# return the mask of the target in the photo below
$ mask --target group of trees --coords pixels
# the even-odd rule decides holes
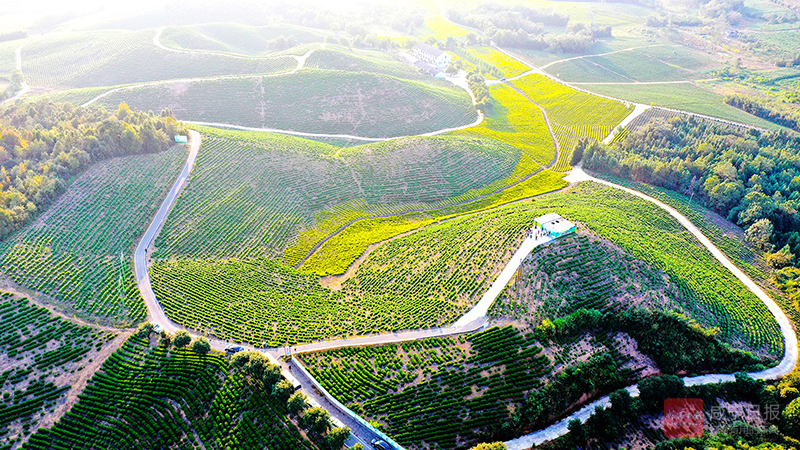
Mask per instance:
[[[568,16],[548,11],[543,11],[521,5],[512,6],[496,3],[482,3],[466,13],[455,9],[449,13],[451,20],[481,30],[489,40],[500,46],[535,49],[539,50],[549,48],[558,52],[569,53],[584,53],[594,44],[596,37],[611,37],[611,27],[594,27],[579,23],[571,23]],[[546,33],[546,27],[563,27],[564,31],[559,34]],[[471,40],[477,40],[474,36]]]
[[[9,83],[7,87],[0,93],[0,101],[7,99],[12,97],[22,90],[23,75],[21,71],[17,69],[13,69],[10,74]]]
[[[169,348],[183,348],[190,347],[196,353],[200,355],[207,355],[211,350],[211,345],[207,338],[200,336],[193,340],[190,334],[185,330],[178,330],[174,335],[164,331],[159,332],[159,343],[162,347]],[[140,337],[149,338],[155,330],[154,325],[148,322],[139,326],[136,334]]]
[[[483,112],[487,112],[490,107],[491,109],[492,101],[488,87],[486,86],[484,77],[480,74],[476,72],[471,72],[467,78],[468,85],[475,97],[476,103],[476,107]]]
[[[230,368],[243,374],[269,393],[276,402],[286,405],[286,410],[292,415],[298,418],[298,425],[310,432],[323,450],[340,450],[350,435],[351,430],[347,427],[333,428],[329,412],[319,407],[309,408],[308,399],[301,391],[295,391],[293,384],[281,376],[280,367],[272,362],[263,353],[256,351],[240,351],[230,358]],[[190,347],[196,354],[205,355],[211,351],[211,345],[204,336],[193,339],[187,330],[179,330],[172,334],[162,330],[158,335],[160,346],[167,348],[183,348]],[[137,336],[149,339],[155,331],[155,326],[148,322],[140,325],[136,333]]]
[[[514,411],[507,420],[489,429],[481,438],[485,440],[504,440],[517,437],[520,429],[536,429],[545,427],[580,400],[599,393],[612,391],[632,381],[625,378],[613,358],[607,353],[597,353],[584,362],[565,368],[543,388],[531,391],[523,404]]]
[[[733,94],[725,97],[724,102],[729,105],[733,106],[751,114],[777,124],[787,127],[796,131],[800,131],[800,119],[797,114],[792,114],[776,109],[770,100],[757,98],[740,94]]]
[[[69,179],[96,162],[113,157],[159,152],[171,147],[175,134],[185,134],[187,130],[166,111],[160,115],[132,111],[123,103],[114,114],[102,108],[79,108],[67,103],[55,103],[45,100],[33,102],[19,102],[0,110],[0,237],[15,231],[65,189]]]
[[[800,400],[797,389],[800,385],[800,368],[779,382],[755,380],[743,372],[735,373],[735,382],[687,387],[681,378],[673,375],[654,376],[642,379],[637,386],[640,393],[638,398],[632,398],[628,391],[621,389],[610,393],[610,407],[596,407],[594,413],[583,423],[576,419],[569,422],[567,434],[541,447],[554,450],[582,448],[607,448],[609,443],[620,443],[626,439],[626,432],[636,433],[638,428],[648,428],[653,415],[664,414],[664,401],[669,398],[697,398],[703,400],[704,405],[718,405],[722,399],[728,402],[744,402],[759,405],[764,425],[759,428],[740,421],[735,421],[715,434],[707,433],[698,438],[677,438],[656,443],[655,450],[676,450],[688,448],[727,448],[741,450],[756,448],[767,450],[781,450],[785,444],[796,446],[800,443],[795,437],[800,435]],[[777,407],[773,414],[766,414],[765,408]]]
[[[665,312],[640,308],[632,308],[621,311],[600,311],[592,309],[581,309],[552,321],[546,320],[536,327],[534,334],[541,342],[552,341],[562,343],[570,342],[583,333],[592,332],[603,334],[625,332],[636,340],[639,351],[652,358],[662,372],[672,374],[682,371],[697,373],[724,371],[732,372],[738,370],[759,370],[763,367],[760,360],[749,352],[733,349],[719,341],[717,337],[718,329],[705,329],[689,319],[674,312]]]
[[[333,428],[329,412],[319,407],[309,407],[307,397],[300,391],[295,391],[292,383],[282,377],[280,367],[269,360],[263,353],[256,351],[242,351],[233,355],[229,361],[232,368],[261,383],[264,389],[268,391],[277,402],[285,404],[288,412],[298,418],[298,425],[312,433],[312,437],[326,450],[338,450],[342,448],[345,442],[349,437],[351,430],[345,427]]]
[[[777,269],[795,264],[800,260],[800,164],[800,138],[786,133],[745,130],[693,118],[676,117],[669,120],[655,120],[647,125],[626,134],[622,141],[611,148],[597,144],[587,145],[582,149],[585,168],[667,188],[688,196],[746,229],[747,240],[767,251],[767,261]]]

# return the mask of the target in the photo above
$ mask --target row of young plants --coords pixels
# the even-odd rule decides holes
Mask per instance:
[[[233,132],[203,128],[204,142],[199,154],[196,170],[169,217],[156,243],[156,257],[225,257],[284,256],[289,264],[296,264],[324,237],[355,218],[389,215],[422,208],[438,208],[473,198],[510,172],[519,157],[519,151],[493,140],[459,137],[417,137],[344,149],[288,136]]]
[[[31,85],[60,89],[108,86],[183,78],[209,77],[227,75],[276,73],[289,71],[296,67],[297,61],[291,57],[239,59],[227,57],[223,55],[178,53],[156,47],[152,42],[155,29],[134,31],[91,31],[50,36],[27,45],[22,52],[22,70]]]
[[[751,350],[760,355],[781,356],[783,344],[776,322],[764,305],[704,249],[680,224],[654,205],[618,190],[588,183],[560,192],[443,222],[377,247],[337,292],[320,287],[315,277],[299,273],[270,260],[171,261],[157,262],[152,269],[154,289],[171,317],[187,326],[208,329],[221,338],[257,344],[280,345],[345,336],[429,327],[451,323],[478,300],[506,263],[537,216],[554,211],[579,222],[637,258],[666,273],[682,293],[679,298],[687,314],[707,328],[719,327],[722,341]],[[349,314],[343,318],[340,311],[346,308]]]
[[[550,373],[549,361],[528,337],[509,326],[504,328],[493,328],[481,333],[442,338],[431,338],[406,344],[342,349],[301,355],[315,377],[341,401],[348,403],[360,413],[385,423],[389,433],[403,445],[455,448],[466,447],[472,444],[507,415],[510,408],[521,403],[526,393],[542,386],[541,378]]]
[[[510,78],[521,74],[531,69],[524,64],[506,55],[493,47],[469,47],[464,49],[461,53],[464,57],[484,71],[490,73],[497,78]]]
[[[579,139],[602,140],[629,111],[629,107],[619,103],[588,95],[541,77],[533,82],[526,77],[514,83],[525,95],[503,84],[492,86],[490,90],[494,105],[486,112],[485,120],[480,125],[453,133],[499,140],[522,151],[521,157],[513,172],[496,183],[499,188],[511,186],[507,192],[498,193],[495,189],[495,196],[513,200],[542,193],[556,187],[549,179],[534,180],[528,177],[537,172],[541,165],[554,165],[556,172],[569,169],[574,149]],[[356,224],[354,229],[336,235],[313,254],[303,268],[321,275],[342,273],[369,245],[425,225],[431,222],[411,217],[395,217],[389,220],[374,219]],[[529,100],[540,103],[545,107],[561,149],[556,158],[554,142],[540,109]],[[503,204],[498,197],[473,204],[471,209],[481,209],[481,203]],[[320,236],[336,232],[338,228],[314,229]],[[528,189],[522,190],[513,185],[521,181]],[[447,211],[427,213],[441,218]],[[388,224],[386,233],[379,229]],[[348,222],[343,220],[335,223],[344,224]],[[541,182],[533,186],[534,181]]]
[[[71,389],[70,383],[74,382],[80,372],[116,334],[81,325],[62,319],[31,303],[26,299],[3,293],[0,297],[0,356],[4,361],[0,381],[0,391],[2,395],[0,402],[0,443],[2,450],[16,448],[33,432],[39,427],[39,423],[46,415],[53,414],[55,407]]]
[[[560,144],[560,153],[555,169],[561,171],[569,171],[575,145],[579,139],[601,140],[634,109],[632,105],[588,94],[563,85],[543,75],[531,74],[512,82],[513,86],[518,89],[530,99],[543,107],[546,111]]]
[[[231,362],[235,366],[233,371],[224,355],[209,351],[208,343],[200,338],[189,346],[190,337],[185,333],[153,335],[152,328],[145,326],[129,338],[118,351],[111,355],[93,377],[75,405],[51,429],[41,429],[21,447],[28,449],[54,449],[82,447],[89,443],[96,448],[138,448],[223,449],[247,446],[283,449],[316,448],[287,416],[286,394],[278,386],[285,388],[278,371],[274,379],[253,376],[244,366]]]
[[[384,52],[352,49],[328,43],[325,49],[317,49],[306,59],[305,67],[327,70],[337,70],[351,72],[365,72],[385,74],[407,79],[419,79],[424,77],[429,80],[428,75],[420,75],[416,68],[403,61],[394,60]]]
[[[620,364],[608,353],[600,353],[575,366],[563,367],[553,374],[550,359],[543,354],[534,334],[507,326],[502,328],[493,327],[483,332],[455,337],[437,338],[401,345],[389,345],[324,351],[301,356],[317,379],[339,399],[371,420],[377,420],[392,437],[402,444],[414,448],[468,448],[477,443],[511,438],[520,428],[546,422],[574,407],[580,399],[621,385],[635,375],[633,371],[620,368]]]
[[[571,313],[581,308],[608,309],[616,310],[634,305],[648,308],[686,312],[684,305],[697,304],[697,299],[691,297],[692,292],[673,282],[666,274],[631,256],[609,242],[581,230],[577,235],[564,237],[549,245],[536,247],[523,263],[516,281],[506,289],[492,306],[490,315],[496,317],[510,317],[536,325],[543,321]]]
[[[45,294],[66,309],[110,323],[125,325],[144,319],[146,311],[134,279],[131,265],[133,245],[143,233],[146,225],[180,169],[186,148],[176,147],[162,153],[111,159],[96,164],[76,179],[37,221],[0,242],[0,263],[4,275],[17,284]]]
[[[227,22],[229,23],[212,23],[196,25],[170,26],[163,29],[160,40],[162,45],[181,50],[222,52],[256,57],[269,55],[277,50],[284,50],[278,45],[282,37],[284,43],[307,43],[320,42],[324,39],[324,32],[317,32],[308,28],[298,27],[287,24],[276,24],[264,26],[252,26]]]
[[[265,259],[185,260],[156,261],[151,270],[153,286],[168,315],[186,326],[212,330],[219,338],[272,346],[320,340],[332,337],[429,327],[448,324],[455,320],[480,298],[510,257],[509,249],[516,248],[524,237],[524,228],[530,224],[530,217],[516,215],[513,210],[501,208],[487,212],[455,218],[385,244],[374,251],[339,291],[329,290],[320,286],[317,277],[290,269],[277,262]],[[350,312],[346,318],[338,313],[345,307]]]

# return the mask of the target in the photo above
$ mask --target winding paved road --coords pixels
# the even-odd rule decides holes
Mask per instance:
[[[320,342],[295,347],[295,352],[304,352],[349,346],[356,346],[398,342],[474,331],[488,325],[486,314],[491,305],[502,290],[506,286],[521,263],[534,247],[551,242],[550,238],[527,238],[514,254],[506,267],[478,303],[464,316],[449,327],[410,331]],[[750,290],[763,302],[775,317],[783,334],[785,351],[781,362],[772,368],[750,374],[753,378],[776,379],[791,372],[796,365],[798,353],[797,338],[788,318],[779,307],[762,289],[737,267],[693,224],[677,210],[643,193],[588,175],[578,166],[564,179],[572,183],[591,181],[622,190],[653,203],[666,211],[699,240],[720,263],[727,268]],[[168,319],[152,291],[147,268],[147,251],[156,237],[177,197],[186,182],[195,162],[200,144],[200,134],[193,131],[186,165],[136,248],[134,263],[137,282],[153,321],[172,332],[183,327]],[[509,450],[521,450],[565,434],[570,420],[577,419],[584,421],[590,416],[596,406],[609,406],[610,399],[606,396],[589,404],[562,420],[546,428],[522,437],[506,442]],[[301,381],[305,394],[327,408],[337,421],[350,427],[358,440],[368,441],[376,436],[374,432],[348,416],[305,382]],[[711,374],[684,378],[687,386],[730,381],[734,379],[732,374]],[[257,349],[267,353],[277,360],[282,354],[281,349]],[[227,343],[212,339],[212,347],[220,351]],[[633,396],[638,395],[638,388],[634,385],[626,388]],[[284,369],[290,367],[286,363],[280,362]],[[299,369],[293,372],[297,378]]]
[[[186,183],[191,172],[194,167],[201,142],[200,134],[195,131],[190,131],[190,139],[189,152],[186,164],[176,180],[136,248],[134,254],[134,272],[139,290],[146,303],[149,315],[152,317],[152,321],[160,325],[168,332],[173,332],[185,328],[168,319],[153,292],[150,280],[147,262],[148,252],[165,221],[168,214]]]
[[[571,182],[592,181],[623,190],[653,203],[666,211],[676,219],[706,247],[716,259],[733,273],[749,289],[762,300],[777,320],[784,338],[785,352],[781,361],[777,366],[763,371],[751,373],[754,378],[775,379],[788,373],[796,366],[798,353],[796,335],[788,319],[777,304],[755,283],[739,269],[685,217],[673,208],[640,192],[587,175],[579,166],[565,179]],[[503,271],[480,301],[464,316],[449,327],[404,332],[314,343],[296,347],[297,351],[309,351],[346,346],[396,342],[473,331],[487,325],[486,313],[499,292],[505,287],[521,262],[534,246],[548,243],[539,239],[526,239]],[[153,321],[171,333],[183,327],[170,320],[165,314],[152,289],[147,266],[147,252],[164,223],[169,212],[186,183],[195,163],[201,141],[200,134],[192,130],[189,154],[185,166],[137,246],[134,257],[134,264],[137,283]],[[585,406],[565,419],[544,429],[507,442],[509,450],[520,450],[564,434],[568,422],[576,418],[583,421],[590,416],[595,406],[610,404],[607,396]],[[350,427],[357,439],[366,442],[376,436],[372,431],[341,413],[332,403],[308,386],[309,380],[292,370],[294,376],[302,379],[304,392],[315,402],[327,408],[337,421]],[[731,374],[711,374],[683,379],[688,386],[734,380]],[[212,347],[220,351],[228,343],[211,338]],[[137,87],[131,86],[110,91],[87,102],[86,106],[112,92]],[[644,110],[639,106],[625,119],[629,122]],[[31,88],[23,82],[23,90],[8,101],[22,97]],[[24,45],[16,49],[17,68],[21,70],[21,51]],[[261,349],[274,358],[281,353],[279,349]],[[296,71],[300,69],[310,51],[298,59]],[[742,126],[742,124],[701,115],[693,115]],[[544,73],[535,67],[513,79],[532,73]],[[633,395],[639,395],[636,386],[628,386],[627,390]],[[335,135],[350,138],[358,138],[345,135]],[[280,362],[285,369],[289,366],[285,363]],[[564,82],[552,76],[556,81]]]
[[[598,183],[621,190],[653,203],[667,212],[685,228],[725,267],[765,304],[778,323],[784,339],[784,356],[777,366],[761,371],[749,373],[751,377],[758,379],[777,379],[791,372],[797,364],[798,352],[798,344],[796,335],[787,316],[766,292],[737,267],[688,219],[675,209],[654,198],[635,190],[588,175],[579,167],[575,167],[565,180],[574,183],[589,181]],[[524,450],[568,433],[567,424],[575,419],[585,422],[597,406],[609,407],[610,398],[606,396],[589,404],[562,420],[544,429],[506,442],[508,450]],[[690,386],[734,381],[734,374],[709,374],[700,376],[683,378],[685,385]],[[632,396],[638,396],[639,392],[636,384],[625,388]]]

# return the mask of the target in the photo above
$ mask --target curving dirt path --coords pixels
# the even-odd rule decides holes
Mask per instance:
[[[576,60],[589,58],[601,56],[605,56],[624,52],[636,50],[644,48],[648,48],[660,46],[667,46],[670,44],[654,44],[650,45],[646,45],[628,48],[614,51],[596,54],[584,55],[557,60],[546,64],[539,67],[539,70],[544,70],[551,66],[561,63]]]
[[[316,49],[311,49],[301,56],[292,55],[280,56],[287,58],[293,58],[297,60],[297,66],[290,71],[268,74],[226,75],[217,76],[163,80],[133,84],[111,89],[98,95],[79,106],[86,107],[107,96],[114,93],[126,90],[133,90],[138,88],[175,83],[198,82],[228,79],[242,79],[272,77],[284,76],[296,73],[303,68],[307,59]],[[233,127],[230,125],[224,125],[228,127]],[[193,122],[183,121],[189,123]]]
[[[25,80],[23,75],[23,79],[21,82],[21,89],[13,96],[1,102],[0,101],[0,105],[1,105],[7,102],[12,102],[20,98],[26,94],[30,91],[30,87]],[[22,59],[21,54],[23,47],[35,41],[30,41],[24,44],[23,44],[16,48],[15,54],[16,62],[16,69],[22,73]]]

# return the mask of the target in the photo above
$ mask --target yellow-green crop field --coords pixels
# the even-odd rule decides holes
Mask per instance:
[[[530,70],[530,67],[508,56],[496,49],[491,47],[474,47],[470,48],[466,48],[465,51],[470,59],[484,62],[499,69],[504,78],[508,78],[516,76]]]

